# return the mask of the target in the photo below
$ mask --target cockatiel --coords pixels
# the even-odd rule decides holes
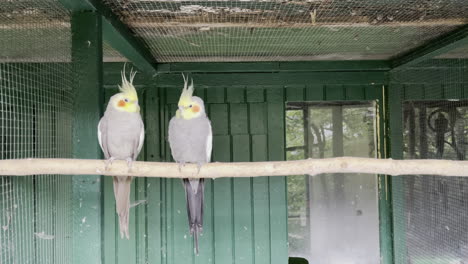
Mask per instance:
[[[106,159],[106,170],[111,163],[115,160],[126,160],[130,171],[132,166],[132,162],[136,160],[138,155],[142,148],[144,140],[144,125],[140,115],[140,108],[138,102],[138,97],[133,82],[136,72],[130,71],[130,81],[126,80],[125,67],[121,74],[122,78],[122,86],[119,85],[120,93],[113,95],[110,99],[106,110],[98,125],[98,137],[100,146]],[[116,209],[119,219],[119,225],[121,238],[125,237],[129,240],[129,212],[130,206],[131,176],[113,176],[114,193],[116,201]]]
[[[170,120],[169,125],[168,137],[172,155],[175,161],[179,163],[179,169],[186,163],[197,163],[199,170],[204,163],[210,162],[212,147],[212,131],[210,121],[206,116],[203,99],[192,95],[194,88],[192,79],[191,85],[188,87],[188,80],[183,75],[185,84],[178,103],[178,109],[175,116]],[[194,236],[194,249],[197,256],[199,251],[198,244],[198,235],[202,232],[203,222],[204,192],[204,179],[191,179],[185,178],[182,180],[185,191],[190,234]]]

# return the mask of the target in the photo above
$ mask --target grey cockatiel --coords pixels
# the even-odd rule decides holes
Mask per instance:
[[[212,131],[210,122],[206,115],[203,101],[200,97],[193,96],[193,79],[191,85],[188,87],[188,79],[184,78],[185,84],[178,103],[178,109],[175,116],[170,120],[168,133],[169,141],[173,158],[181,167],[186,163],[196,163],[200,170],[201,165],[210,161],[212,146]],[[203,222],[204,190],[204,179],[187,179],[186,177],[183,181],[186,197],[189,226],[190,232],[194,238],[195,253],[198,254],[198,235],[202,232]]]
[[[126,160],[130,171],[133,161],[135,161],[143,145],[144,139],[144,125],[140,115],[140,108],[136,91],[132,83],[135,76],[136,72],[130,72],[130,82],[125,78],[125,68],[122,72],[122,85],[119,87],[121,92],[111,97],[106,110],[98,125],[98,137],[101,148],[107,161],[106,169],[109,164],[114,160]],[[129,222],[130,196],[132,176],[113,176],[114,192],[116,203],[116,211],[119,217],[119,225],[121,238],[125,237],[129,240],[129,232],[128,228]]]

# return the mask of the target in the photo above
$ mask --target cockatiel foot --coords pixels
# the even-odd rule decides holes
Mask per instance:
[[[132,158],[127,158],[126,160],[128,168],[128,169],[129,174],[132,170],[133,165],[133,161]]]
[[[111,164],[112,166],[113,161],[117,159],[113,157],[110,157],[107,161],[106,159],[105,165],[106,163],[105,167],[105,171],[108,171],[110,166]]]
[[[183,172],[181,170],[183,169],[181,168],[185,166],[185,162],[180,162],[178,163],[178,167],[179,173]]]
[[[197,176],[200,172],[201,168],[203,164],[204,163],[197,163]]]

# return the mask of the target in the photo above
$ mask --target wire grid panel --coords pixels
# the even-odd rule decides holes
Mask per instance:
[[[57,1],[42,0],[38,1],[2,1],[0,8],[0,91],[0,159],[33,158],[71,158],[71,145],[73,97],[72,82],[73,72],[70,57],[71,38],[69,14]],[[71,263],[72,251],[72,192],[71,177],[52,175],[21,177],[0,177],[0,263]]]
[[[468,11],[468,2],[461,0],[441,1],[411,0],[378,1],[372,0],[319,0],[313,1],[237,0],[233,1],[193,0],[180,1],[164,0],[104,0],[105,4],[118,15],[149,48],[157,61],[162,62],[195,61],[270,61],[387,59],[424,44],[437,37],[467,23]]]
[[[400,112],[392,111],[401,125],[402,143],[400,147],[404,159],[439,159],[466,160],[468,153],[468,77],[468,61],[461,59],[437,59],[426,61],[417,65],[394,72],[391,76],[390,90],[396,93],[394,97],[390,96],[390,103],[402,106]],[[395,263],[467,263],[468,259],[468,186],[468,179],[460,177],[425,176],[396,177],[393,190],[394,204]],[[401,102],[391,102],[392,98],[398,98]],[[399,124],[392,123],[399,132]]]

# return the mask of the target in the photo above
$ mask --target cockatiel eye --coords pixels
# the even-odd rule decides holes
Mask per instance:
[[[126,98],[123,100],[128,103],[130,101]]]
[[[192,105],[189,105],[189,108],[192,108]]]

